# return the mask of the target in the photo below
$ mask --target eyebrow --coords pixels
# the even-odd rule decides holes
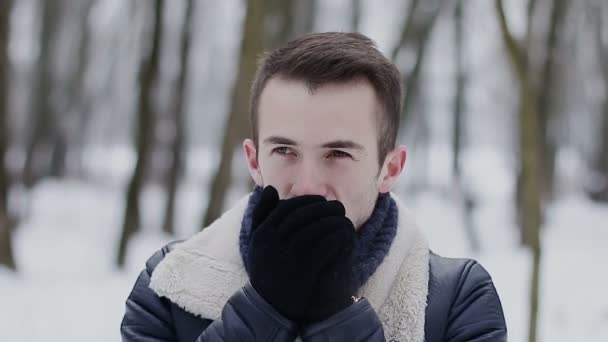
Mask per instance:
[[[364,150],[363,146],[353,141],[349,140],[335,140],[337,141],[333,141],[325,143],[321,146],[324,148],[337,149],[335,148],[348,149]]]
[[[353,141],[349,140],[336,140],[325,143],[321,145],[322,148],[337,149],[335,148],[349,149],[364,150],[363,146]],[[293,146],[297,146],[298,144],[297,142],[291,139],[285,137],[277,136],[270,136],[264,140],[264,144],[276,144]]]
[[[299,145],[293,140],[285,137],[277,136],[271,136],[267,138],[264,141],[265,144],[272,144],[289,145],[295,146]]]

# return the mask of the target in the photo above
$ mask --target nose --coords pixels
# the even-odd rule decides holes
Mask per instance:
[[[295,197],[305,195],[319,195],[327,198],[327,187],[326,182],[324,182],[320,172],[311,166],[302,166],[299,171],[294,174],[294,181],[293,181],[290,193],[291,197]]]

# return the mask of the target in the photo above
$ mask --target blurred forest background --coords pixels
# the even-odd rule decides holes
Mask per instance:
[[[514,324],[514,340],[537,340],[543,278],[544,233],[553,205],[572,195],[597,213],[592,223],[607,232],[608,204],[608,2],[604,0],[305,0],[178,0],[0,0],[0,264],[0,288],[20,289],[32,274],[47,274],[57,263],[36,264],[37,260],[80,259],[73,267],[88,268],[103,265],[108,277],[121,278],[112,300],[123,301],[151,249],[137,252],[143,234],[158,237],[150,245],[190,236],[217,218],[232,201],[251,190],[251,185],[240,150],[240,142],[249,134],[248,111],[249,88],[259,54],[303,33],[315,31],[359,31],[370,36],[402,72],[406,87],[400,141],[410,148],[406,172],[397,189],[415,208],[429,191],[449,200],[432,205],[453,208],[460,228],[437,232],[437,241],[457,235],[469,255],[484,257],[498,244],[484,228],[499,219],[509,229],[496,236],[511,236],[516,252],[524,256],[517,272],[526,274],[524,289],[516,293],[526,298],[518,312],[526,322]],[[493,200],[494,189],[500,195],[500,216],[479,220],[479,209]],[[608,326],[608,304],[604,299],[599,309],[602,326]],[[0,302],[0,317],[11,318],[13,308]],[[68,246],[60,236],[72,236],[84,234]],[[4,341],[30,340],[10,333]],[[608,331],[599,327],[587,342]],[[94,249],[105,261],[91,261]],[[583,226],[586,219],[577,217],[575,227]],[[556,341],[548,331],[541,340]],[[107,310],[106,314],[120,315],[120,309]],[[559,319],[544,326],[559,326]],[[87,239],[86,247],[74,247]]]

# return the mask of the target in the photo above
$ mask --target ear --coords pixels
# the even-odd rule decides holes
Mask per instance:
[[[257,156],[257,150],[254,142],[250,139],[245,139],[243,142],[243,147],[247,165],[251,176],[254,181],[258,186],[263,187],[263,180],[260,169]]]
[[[385,193],[391,191],[394,187],[400,175],[404,168],[406,160],[407,154],[406,147],[403,145],[398,145],[395,149],[388,153],[383,164],[378,181],[378,191],[381,193]]]

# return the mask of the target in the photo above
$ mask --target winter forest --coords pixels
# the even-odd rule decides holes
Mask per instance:
[[[305,32],[360,31],[375,40],[379,49],[399,66],[406,89],[399,142],[408,146],[408,162],[395,191],[405,199],[435,253],[451,257],[471,257],[480,261],[492,276],[504,308],[510,341],[608,341],[608,275],[606,271],[608,228],[608,0],[223,0],[0,0],[0,341],[118,341],[125,301],[147,258],[167,242],[189,238],[218,217],[227,206],[253,189],[241,150],[241,141],[249,135],[248,108],[249,89],[259,54]]]

